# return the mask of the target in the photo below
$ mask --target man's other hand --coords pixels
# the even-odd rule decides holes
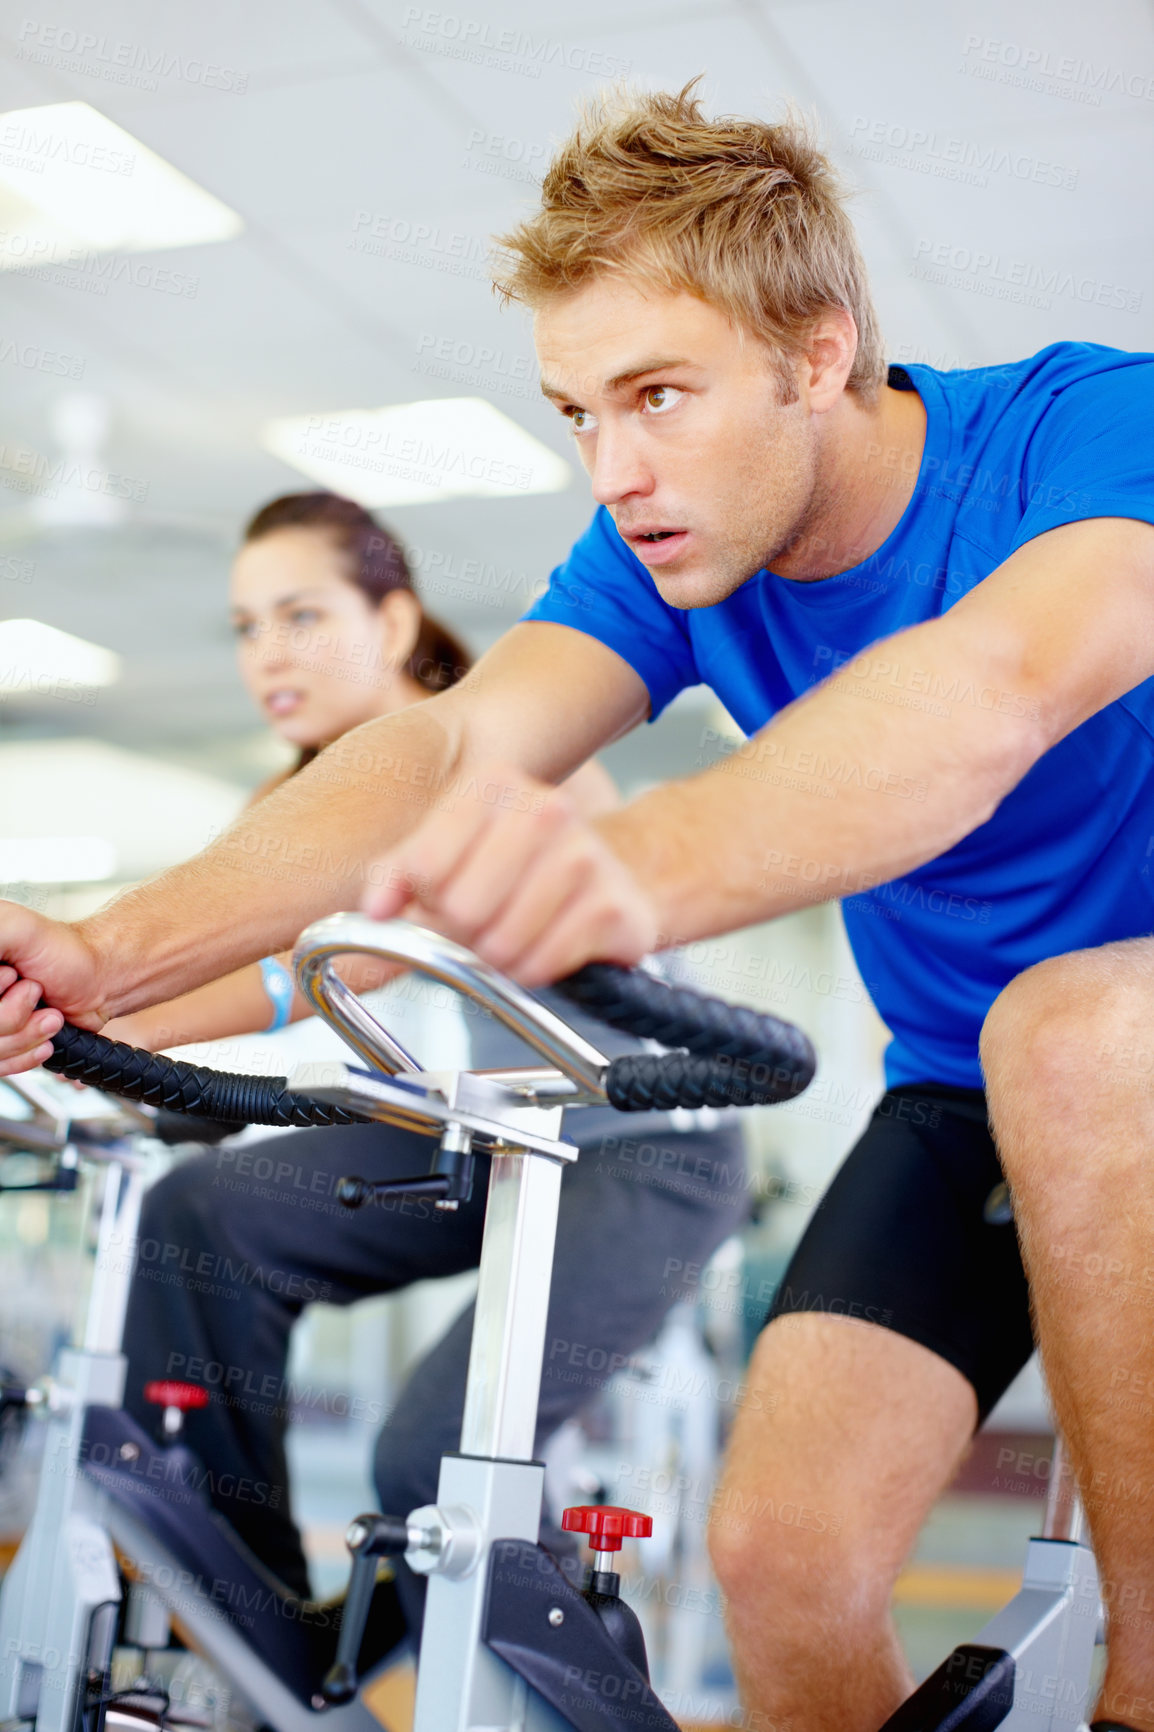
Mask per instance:
[[[430,818],[379,863],[379,885],[365,898],[364,911],[377,918],[406,917],[467,945],[491,965],[528,986],[549,984],[591,960],[633,964],[655,947],[658,937],[657,916],[650,898],[593,826],[578,817],[571,795],[502,765],[491,765],[468,777],[452,808]]]
[[[66,1020],[97,1030],[104,1019],[97,1010],[99,966],[96,957],[73,926],[49,919],[21,905],[0,900],[0,1076],[19,1073],[36,1067],[52,1055],[51,1040]],[[54,1008],[36,1009],[43,998]]]

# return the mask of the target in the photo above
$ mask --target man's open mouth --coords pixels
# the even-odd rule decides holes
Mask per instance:
[[[622,537],[644,564],[650,566],[667,563],[680,557],[684,546],[688,541],[689,533],[686,529],[657,526],[645,529],[625,528],[619,529]]]

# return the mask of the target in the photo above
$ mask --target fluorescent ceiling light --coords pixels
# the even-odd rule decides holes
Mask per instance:
[[[90,105],[74,101],[0,113],[0,232],[0,269],[66,262],[79,263],[85,253],[162,249],[227,240],[240,233],[243,223],[236,213]]]
[[[109,839],[93,836],[50,837],[0,839],[0,884],[35,883],[98,882],[113,878],[117,869],[117,851]]]
[[[570,465],[481,397],[466,397],[415,402],[374,409],[344,410],[275,419],[266,424],[261,437],[265,448],[311,479],[370,508],[440,501],[462,497],[498,497],[512,499],[534,493],[560,491],[569,485]]]
[[[214,777],[90,739],[70,738],[0,744],[0,844],[22,850],[30,837],[52,842],[64,854],[82,837],[101,839],[114,853],[117,879],[134,880],[195,855],[233,821],[244,802],[244,791]],[[60,882],[55,869],[45,882]]]
[[[120,675],[120,658],[113,652],[34,619],[0,620],[0,692],[29,692],[49,696],[70,694],[74,688],[106,686],[116,682]]]

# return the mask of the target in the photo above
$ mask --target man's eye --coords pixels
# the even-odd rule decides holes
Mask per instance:
[[[259,635],[260,629],[256,621],[237,620],[232,623],[232,630],[235,636],[241,639],[252,641]]]
[[[589,432],[595,429],[597,425],[596,417],[591,412],[577,407],[571,407],[565,411],[571,430],[574,434],[581,434]]]
[[[658,414],[668,411],[679,401],[683,394],[678,388],[662,386],[647,387],[644,393],[644,407],[652,414]]]
[[[320,611],[313,608],[299,608],[293,610],[289,617],[293,624],[307,626],[317,623],[321,616]]]

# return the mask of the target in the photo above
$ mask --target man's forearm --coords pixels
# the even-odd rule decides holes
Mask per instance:
[[[461,755],[460,732],[429,703],[362,727],[343,737],[296,777],[255,806],[198,857],[121,896],[81,925],[82,935],[100,957],[107,991],[100,1009],[107,1017],[120,1016],[220,977],[260,957],[290,948],[304,926],[327,913],[358,907],[377,860],[450,793]]]
[[[697,776],[665,785],[599,821],[597,827],[656,900],[663,936],[670,943],[717,934],[872,887],[937,857],[984,821],[1054,739],[1020,662],[1009,652],[995,673],[986,650],[967,660],[944,654],[936,621],[879,644],[787,710],[724,761]]]

